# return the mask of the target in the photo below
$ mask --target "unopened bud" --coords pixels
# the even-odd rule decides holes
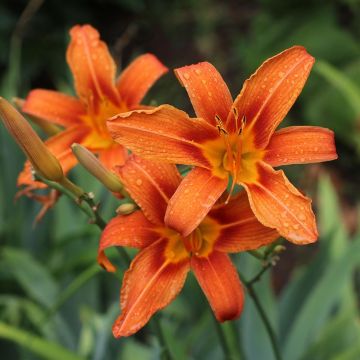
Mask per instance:
[[[0,97],[0,115],[7,129],[23,151],[31,163],[36,172],[45,178],[52,181],[59,182],[63,180],[64,174],[61,166],[57,158],[53,155],[27,121],[8,101]]]
[[[115,193],[123,192],[123,187],[120,181],[115,174],[111,173],[98,159],[94,154],[84,147],[79,144],[72,144],[72,150],[75,156],[79,162],[85,169],[102,183],[111,191]]]
[[[116,209],[116,213],[119,215],[127,215],[132,213],[136,209],[136,205],[133,203],[123,203]]]
[[[279,254],[286,250],[286,247],[283,245],[276,245],[273,251],[275,254]]]
[[[42,118],[27,114],[28,118],[42,130],[48,135],[51,136],[55,135],[60,132],[61,132],[61,128],[58,126],[47,121],[43,119]],[[12,99],[12,101],[15,105],[17,109],[21,111],[24,105],[25,101],[25,100],[16,97]]]

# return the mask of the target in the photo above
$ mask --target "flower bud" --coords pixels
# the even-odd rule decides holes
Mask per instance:
[[[85,169],[102,183],[106,188],[115,193],[119,193],[123,191],[123,187],[121,183],[118,178],[105,167],[98,159],[94,154],[84,147],[79,144],[72,144],[72,150],[75,156],[79,162]]]
[[[42,130],[43,130],[46,135],[51,136],[55,135],[61,131],[60,127],[45,120],[39,117],[38,117],[31,115],[27,115],[30,120],[35,124]],[[17,109],[21,111],[25,102],[26,101],[22,99],[16,97],[12,99],[12,101],[15,105]]]
[[[0,97],[0,116],[4,123],[4,125],[23,151],[36,171],[45,178],[52,181],[59,182],[65,177],[61,166],[57,158],[53,155],[27,121],[8,101]]]
[[[116,213],[119,215],[128,215],[135,211],[137,207],[134,203],[124,203],[120,205],[119,205],[117,209],[116,208]]]

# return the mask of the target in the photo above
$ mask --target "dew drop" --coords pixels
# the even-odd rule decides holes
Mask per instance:
[[[306,219],[306,218],[304,214],[300,214],[299,217],[300,220],[303,221]]]
[[[141,179],[137,179],[136,181],[136,185],[141,186],[142,184],[142,180]]]
[[[189,80],[190,79],[190,75],[188,73],[184,73],[184,75],[183,75],[186,80]]]

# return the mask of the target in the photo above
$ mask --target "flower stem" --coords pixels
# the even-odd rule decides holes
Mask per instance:
[[[249,294],[252,299],[262,321],[268,334],[274,354],[276,360],[282,360],[282,358],[278,344],[278,343],[274,329],[273,329],[265,311],[261,304],[261,303],[253,286],[255,281],[259,279],[253,280],[256,278],[266,271],[266,268],[262,268],[265,269],[262,273],[260,273],[254,278],[250,281],[245,281],[243,278],[242,281],[247,289]]]
[[[213,314],[212,315],[221,346],[224,353],[224,360],[239,360],[244,359],[243,353],[241,348],[239,344],[239,339],[235,329],[232,322],[229,322],[225,324],[220,324],[217,320]]]
[[[106,222],[102,218],[98,212],[97,206],[94,201],[92,196],[88,194],[76,185],[72,183],[67,179],[65,186],[59,183],[48,180],[37,173],[34,173],[35,180],[42,182],[50,188],[54,189],[60,192],[65,195],[73,201],[79,209],[83,211],[90,219],[90,222],[98,226],[102,230],[106,227]],[[130,257],[125,250],[121,246],[118,249],[124,263],[127,267],[131,261]]]
[[[173,356],[172,356],[166,341],[165,335],[163,331],[159,317],[158,316],[160,315],[155,315],[153,318],[152,323],[158,338],[161,348],[160,359],[163,360],[173,360]]]

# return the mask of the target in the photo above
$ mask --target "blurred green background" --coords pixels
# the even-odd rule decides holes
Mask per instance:
[[[303,93],[287,117],[286,124],[324,126],[335,130],[339,160],[327,164],[295,166],[286,169],[288,175],[300,189],[313,197],[313,204],[318,216],[320,239],[316,245],[296,247],[286,243],[287,248],[276,266],[265,274],[255,288],[276,332],[284,360],[360,359],[359,295],[360,235],[358,227],[360,192],[360,2],[356,0],[321,1],[317,0],[268,0],[246,1],[189,0],[179,1],[154,0],[40,1],[1,0],[0,5],[0,95],[9,99],[15,96],[25,97],[30,88],[42,87],[72,93],[72,80],[65,59],[69,28],[75,24],[89,23],[97,28],[108,45],[120,69],[140,53],[153,52],[170,68],[206,60],[211,62],[221,71],[235,98],[243,82],[265,59],[294,44],[304,45],[317,61]],[[116,340],[111,335],[111,324],[119,312],[119,292],[123,267],[115,251],[113,257],[120,267],[116,277],[100,269],[96,263],[99,231],[64,197],[35,228],[32,223],[40,206],[24,197],[14,203],[17,176],[23,165],[24,157],[2,125],[0,131],[0,353],[1,359],[146,359],[161,358],[161,348],[151,323],[132,338]],[[196,281],[190,277],[181,296],[159,316],[174,359],[222,359],[223,355],[210,311]],[[248,296],[241,320],[223,326],[225,333],[235,329],[237,333],[230,346],[241,348],[245,360],[274,360],[269,339],[251,300]],[[156,84],[147,97],[145,103],[169,103],[192,112],[186,93],[171,72]],[[97,182],[91,179],[80,169],[75,169],[70,176],[87,191],[93,191],[101,204],[101,213],[108,219],[113,216],[116,202]],[[248,254],[239,254],[233,258],[246,280],[252,277],[261,269],[261,263]]]

